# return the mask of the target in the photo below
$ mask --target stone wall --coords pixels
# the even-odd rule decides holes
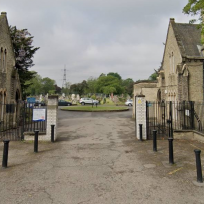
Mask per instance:
[[[5,93],[6,95],[6,102],[9,103],[13,103],[15,102],[16,90],[18,90],[20,94],[20,99],[21,97],[21,91],[20,84],[17,72],[14,67],[15,67],[15,58],[13,50],[13,47],[10,35],[9,27],[7,19],[7,14],[3,11],[0,16],[0,94],[4,95]],[[5,60],[5,67],[3,64],[4,58]]]
[[[187,67],[189,71],[189,100],[192,101],[197,101],[202,102],[203,100],[203,62],[196,61],[196,62],[192,60],[192,61],[186,63]]]
[[[189,140],[194,140],[202,142],[204,142],[204,134],[194,131],[182,130],[180,131],[174,131],[173,136],[174,134],[174,139]]]
[[[174,20],[172,19],[171,18],[169,26],[168,31],[165,48],[163,59],[163,72],[160,82],[163,78],[164,82],[160,83],[158,87],[159,88],[161,89],[161,99],[164,100],[174,99],[174,100],[178,98],[178,76],[176,70],[178,64],[182,63],[182,58],[180,52],[174,33],[172,25],[173,22],[174,24]]]
[[[39,142],[40,140],[45,141],[51,141],[51,125],[54,125],[54,140],[56,140],[58,135],[57,133],[58,121],[58,96],[48,96],[47,113],[47,119],[46,117],[47,122],[46,133],[39,133]],[[34,132],[27,132],[25,133],[24,134],[24,140],[34,140]]]

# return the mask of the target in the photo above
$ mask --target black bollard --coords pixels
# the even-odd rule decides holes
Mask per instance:
[[[174,164],[174,160],[173,151],[173,138],[168,138],[169,144],[169,164]]]
[[[157,131],[155,130],[153,130],[153,151],[156,152],[157,152]]]
[[[51,142],[55,143],[54,142],[54,129],[55,125],[51,125]]]
[[[7,168],[8,160],[8,154],[9,142],[11,141],[7,140],[3,140],[4,144],[3,155],[2,166],[3,168]]]
[[[194,152],[195,152],[196,160],[197,175],[197,182],[202,183],[203,183],[202,171],[201,160],[200,158],[201,150],[199,150],[195,149]]]
[[[97,105],[98,105],[96,102],[96,107],[97,109]]]
[[[35,131],[34,145],[34,152],[37,153],[38,151],[38,136],[39,130],[35,130],[34,133]]]
[[[142,124],[139,124],[140,136],[140,141],[142,141]]]

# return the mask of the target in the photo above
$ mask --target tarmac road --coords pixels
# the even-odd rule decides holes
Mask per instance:
[[[166,140],[158,141],[158,153],[152,153],[152,141],[141,142],[136,140],[134,130],[134,122],[131,118],[132,111],[111,113],[84,113],[63,111],[59,110],[59,139],[56,143],[44,142],[39,142],[39,153],[33,153],[33,142],[10,142],[9,159],[9,168],[5,169],[0,169],[0,203],[17,203],[28,204],[32,203],[47,204],[53,203],[60,204],[142,204],[150,203],[153,204],[163,203],[173,204],[196,203],[204,203],[204,187],[197,184],[196,179],[195,162],[193,150],[197,148],[204,150],[202,143],[190,141],[174,141],[175,162],[176,164],[172,166],[168,165],[168,146]],[[2,150],[3,146],[1,143],[0,148],[0,157],[2,157]],[[202,154],[202,165],[204,163]]]

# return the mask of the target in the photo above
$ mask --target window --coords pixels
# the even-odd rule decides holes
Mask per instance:
[[[174,55],[172,51],[172,72],[173,74],[175,70],[173,69],[175,69],[174,64]]]
[[[6,48],[3,53],[3,58],[2,69],[3,67],[2,71],[5,72],[6,72],[7,68],[7,53]]]
[[[0,55],[0,70],[2,73],[3,69],[3,48],[1,48]]]

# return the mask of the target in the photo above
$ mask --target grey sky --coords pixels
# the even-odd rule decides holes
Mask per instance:
[[[169,18],[174,17],[176,22],[188,22],[190,18],[182,13],[182,9],[189,0],[126,0],[43,0],[27,1],[29,0],[11,0],[5,1],[1,0],[0,7],[2,11],[6,11],[8,19],[10,25],[15,25],[20,29],[27,28],[30,33],[34,36],[34,45],[41,48],[36,54],[34,60],[35,66],[31,69],[36,71],[43,77],[49,77],[55,80],[60,87],[62,84],[64,64],[67,69],[67,81],[74,83],[79,82],[90,77],[97,77],[102,73],[117,72],[121,75],[123,79],[131,78],[135,81],[139,79],[147,79],[160,65],[162,59],[164,47],[163,42],[165,42]]]

